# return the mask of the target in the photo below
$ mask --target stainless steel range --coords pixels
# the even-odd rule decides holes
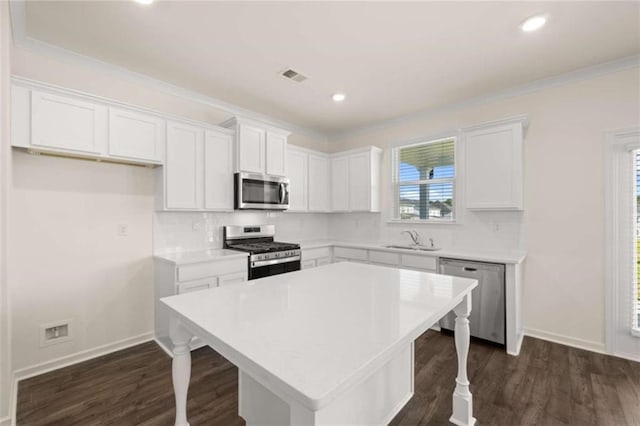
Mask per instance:
[[[275,225],[255,225],[251,226],[224,226],[223,231],[223,248],[242,251],[250,253],[248,264],[248,276],[250,280],[283,273],[300,270],[301,253],[299,244],[278,242],[274,241]]]

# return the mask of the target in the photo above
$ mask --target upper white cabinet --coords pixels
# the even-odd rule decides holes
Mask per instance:
[[[287,138],[290,133],[284,130],[272,127],[259,122],[243,118],[235,117],[224,122],[221,126],[233,129],[236,133],[236,171],[285,176],[287,175]]]
[[[380,212],[380,187],[381,171],[382,149],[375,147],[368,148],[339,153],[332,155],[331,166],[332,211],[336,212],[347,211],[355,211]]]
[[[308,153],[289,145],[287,153],[288,177],[290,181],[289,192],[289,200],[290,204],[289,211],[308,211]]]
[[[158,210],[210,210],[229,211],[233,210],[233,134],[226,129],[206,128],[179,122],[167,122],[166,158],[164,167],[158,171]]]
[[[157,117],[132,111],[115,108],[109,108],[109,126],[108,149],[109,155],[118,157],[161,162],[163,158],[163,146],[165,138],[165,121]]]
[[[524,209],[523,178],[523,129],[526,124],[526,118],[521,117],[475,126],[463,130],[464,152],[463,168],[464,180],[465,203],[466,209],[491,210],[520,210]]]
[[[160,116],[114,105],[105,100],[88,95],[80,95],[76,93],[68,93],[61,89],[33,87],[14,83],[12,87],[12,133],[12,146],[29,149],[29,151],[74,157],[89,158],[98,160],[153,165],[162,164],[164,160],[165,120]]]
[[[47,148],[59,149],[88,154],[98,154],[103,153],[107,134],[106,129],[107,109],[103,106],[73,98],[56,95],[33,90],[31,94],[31,145]]]
[[[330,175],[329,171],[330,167],[329,159],[327,155],[319,153],[309,153],[308,158],[308,192],[307,196],[308,200],[308,210],[312,212],[325,212],[330,211],[329,187]]]
[[[233,210],[234,195],[233,168],[233,154],[234,146],[232,134],[216,131],[206,130],[204,140],[204,173],[205,203],[204,208],[208,210],[219,210],[228,211]]]
[[[286,162],[287,148],[287,133],[279,133],[272,131],[267,131],[266,136],[266,174],[273,175],[286,176],[287,174]]]
[[[330,212],[329,199],[329,159],[327,154],[291,145],[288,145],[287,152],[287,176],[290,180],[290,206],[289,211]]]
[[[197,209],[202,207],[203,185],[203,147],[204,129],[182,123],[170,122],[167,125],[167,136],[166,159],[164,169],[164,177],[166,204],[166,209]]]

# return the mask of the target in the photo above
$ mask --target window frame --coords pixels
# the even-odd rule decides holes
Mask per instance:
[[[626,297],[633,298],[633,285],[637,268],[634,247],[636,236],[631,234],[636,228],[636,200],[632,188],[636,187],[628,179],[635,175],[635,162],[633,151],[640,148],[640,127],[607,132],[605,148],[605,195],[604,199],[605,221],[605,247],[606,347],[608,353],[640,362],[640,334],[638,329],[632,327],[632,303],[636,302]]]
[[[460,135],[458,131],[451,131],[434,136],[417,138],[409,141],[397,142],[389,145],[390,153],[390,166],[391,178],[389,182],[390,194],[392,198],[391,208],[389,212],[389,218],[386,222],[393,223],[414,224],[419,225],[423,224],[454,225],[460,223],[460,198],[458,181],[460,181],[460,157],[461,153],[459,147]],[[420,145],[433,144],[447,141],[453,141],[454,157],[454,174],[453,178],[446,178],[409,181],[400,183],[399,178],[399,154],[401,149]],[[399,196],[400,186],[425,184],[430,185],[440,183],[452,183],[452,219],[404,219],[400,218],[399,206],[400,202]]]

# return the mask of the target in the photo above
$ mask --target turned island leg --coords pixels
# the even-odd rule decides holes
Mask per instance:
[[[456,386],[453,395],[453,412],[450,421],[456,425],[465,426],[471,426],[475,424],[476,420],[473,416],[473,412],[472,395],[469,389],[469,381],[467,375],[467,361],[470,342],[470,330],[468,317],[471,311],[471,294],[469,293],[460,304],[455,307],[454,311],[456,315],[455,326],[455,344],[458,362],[458,374],[456,380]]]
[[[170,326],[170,336],[174,346],[173,349],[172,376],[176,407],[175,426],[189,426],[186,409],[188,389],[190,380],[191,367],[190,344],[193,335],[172,318]]]

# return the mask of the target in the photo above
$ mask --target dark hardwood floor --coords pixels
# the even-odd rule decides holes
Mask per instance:
[[[495,347],[473,342],[470,350],[469,373],[474,400],[474,413],[479,425],[640,425],[640,364],[526,337],[520,357],[512,357]],[[171,381],[171,360],[153,341],[135,347],[19,382],[18,392],[17,425],[172,425],[174,418],[174,405]],[[390,424],[395,425],[446,425],[451,412],[451,399],[456,371],[456,360],[452,337],[429,331],[417,339],[415,360],[416,366],[415,395]],[[192,352],[192,377],[189,391],[188,412],[191,425],[243,425],[244,421],[237,416],[237,369],[210,348],[205,348]]]

